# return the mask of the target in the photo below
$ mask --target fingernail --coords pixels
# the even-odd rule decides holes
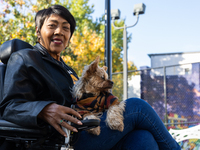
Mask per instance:
[[[78,121],[77,124],[82,125],[82,122],[80,121]]]
[[[78,130],[74,128],[73,130],[74,132],[78,132]]]
[[[66,136],[68,135],[64,134],[65,137],[68,137]]]

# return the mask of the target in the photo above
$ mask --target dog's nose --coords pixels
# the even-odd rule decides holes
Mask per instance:
[[[114,83],[115,82],[111,81],[110,84],[113,85]]]

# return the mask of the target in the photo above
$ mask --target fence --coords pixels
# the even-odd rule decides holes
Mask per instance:
[[[133,71],[128,71],[128,97],[136,97],[141,98],[148,102],[154,109],[165,124],[167,128],[187,128],[194,125],[200,123],[200,62],[194,63],[178,65],[160,67],[156,68],[147,68],[139,70]],[[122,99],[123,95],[123,73],[116,73],[112,75],[115,85],[113,89],[112,93]]]

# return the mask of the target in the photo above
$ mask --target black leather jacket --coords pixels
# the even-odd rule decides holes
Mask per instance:
[[[7,67],[4,84],[4,89],[3,100],[0,104],[0,111],[3,119],[24,126],[38,126],[37,116],[43,108],[47,105],[51,103],[56,103],[61,105],[70,106],[72,103],[72,96],[70,91],[73,85],[72,75],[78,78],[74,70],[69,67],[61,60],[61,64],[52,58],[48,53],[44,47],[43,48],[38,42],[34,47],[34,49],[27,49],[18,51],[12,54],[8,62]]]

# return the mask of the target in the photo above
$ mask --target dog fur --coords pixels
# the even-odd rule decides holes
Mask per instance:
[[[84,94],[91,94],[95,96],[99,95],[103,92],[108,92],[109,94],[109,90],[112,89],[113,85],[112,81],[108,79],[108,74],[106,73],[107,67],[105,66],[101,67],[97,64],[99,64],[99,57],[97,57],[95,61],[94,61],[90,64],[91,65],[85,66],[83,71],[82,76],[75,84],[72,90],[72,93],[73,97],[77,99],[78,102],[80,100]],[[112,104],[108,107],[107,112],[106,124],[113,130],[118,130],[122,132],[124,128],[123,118],[123,114],[125,107],[125,101],[119,102],[117,98],[117,102],[116,102]],[[102,112],[101,112],[92,111],[85,114],[81,114],[83,115],[83,119],[99,119],[100,121],[100,117],[99,117]],[[100,133],[100,127],[96,127],[98,128],[89,129],[88,132],[93,134],[95,135],[99,135]]]

